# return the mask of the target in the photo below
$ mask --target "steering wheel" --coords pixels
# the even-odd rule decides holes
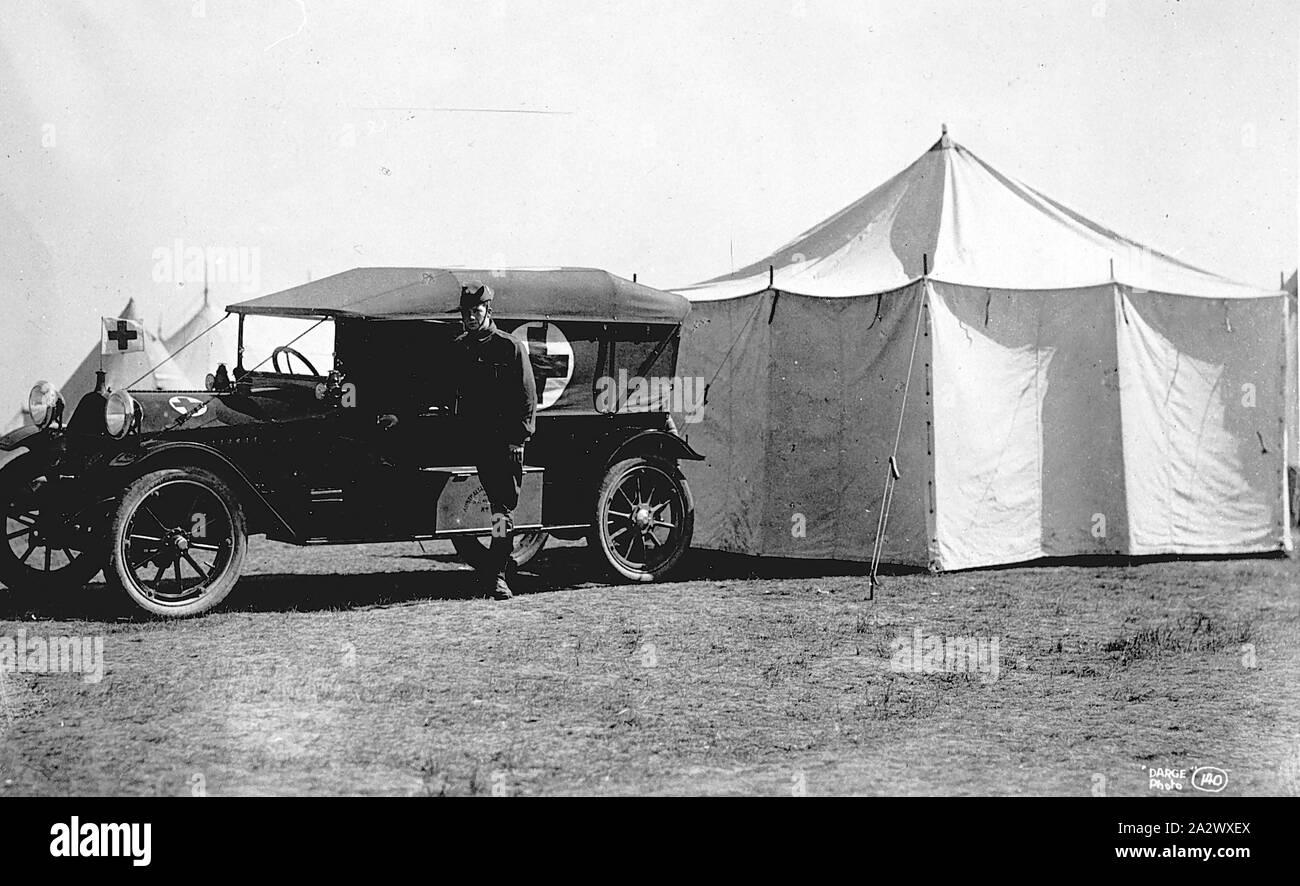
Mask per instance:
[[[286,374],[289,367],[289,356],[295,357],[304,364],[307,369],[316,377],[323,377],[322,375],[304,355],[292,347],[286,346],[279,346],[274,349],[271,356],[273,367],[278,374],[282,372],[279,365],[279,355],[282,353],[286,354]]]

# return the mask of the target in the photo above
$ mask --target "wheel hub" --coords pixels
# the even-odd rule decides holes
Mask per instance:
[[[175,549],[179,552],[184,552],[188,550],[190,546],[190,542],[187,536],[182,534],[178,534],[173,537],[172,543]]]
[[[653,519],[650,510],[644,506],[640,506],[633,512],[633,521],[639,529],[644,530],[649,527]]]

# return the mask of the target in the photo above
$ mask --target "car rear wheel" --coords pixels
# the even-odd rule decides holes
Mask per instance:
[[[627,580],[642,582],[656,581],[671,571],[679,562],[690,545],[693,529],[693,505],[685,479],[673,462],[655,458],[637,457],[620,461],[608,469],[597,494],[594,527],[588,541],[613,571]]]
[[[80,588],[100,571],[104,557],[102,536],[104,519],[96,502],[74,513],[66,513],[64,508],[54,507],[54,494],[44,460],[30,453],[13,460],[0,471],[0,506],[3,510],[6,540],[0,548],[0,583],[17,592],[58,592]]]
[[[544,531],[523,531],[512,534],[512,549],[511,558],[516,568],[522,567],[536,556],[543,548],[549,539],[549,534]],[[458,554],[467,564],[480,571],[491,568],[489,548],[484,539],[470,536],[452,537],[452,543]]]
[[[107,579],[124,590],[139,607],[158,615],[174,617],[194,616],[215,607],[228,595],[238,581],[247,550],[246,520],[237,497],[222,477],[198,468],[174,468],[149,472],[129,485],[112,521]]]

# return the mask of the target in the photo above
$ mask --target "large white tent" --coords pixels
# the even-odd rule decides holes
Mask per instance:
[[[1283,285],[1289,301],[1286,345],[1288,362],[1286,398],[1288,453],[1288,479],[1291,495],[1291,517],[1294,525],[1300,525],[1300,453],[1300,335],[1297,330],[1298,309],[1297,296],[1297,272],[1293,272]]]
[[[1299,312],[1297,301],[1297,272],[1293,272],[1285,282],[1283,287],[1288,296],[1289,302],[1287,332],[1288,383],[1287,396],[1287,425],[1290,465],[1300,471],[1300,337],[1297,333],[1297,320]],[[1297,516],[1293,511],[1293,519]]]
[[[681,347],[679,372],[702,377],[709,387],[701,421],[683,428],[707,461],[685,465],[696,496],[696,545],[749,554],[870,560],[893,457],[899,471],[880,556],[887,562],[957,569],[1072,555],[1258,552],[1292,548],[1286,469],[1286,296],[1210,274],[1116,234],[991,167],[946,135],[905,170],[771,255],[737,272],[679,290],[695,304]]]

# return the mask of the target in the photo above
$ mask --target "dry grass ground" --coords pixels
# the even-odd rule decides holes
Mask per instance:
[[[248,575],[221,611],[193,621],[163,622],[134,615],[99,585],[28,610],[0,592],[0,636],[103,635],[105,675],[97,684],[63,674],[0,674],[0,796],[40,794],[415,794],[981,794],[1149,795],[1148,767],[1218,766],[1230,773],[1226,795],[1300,793],[1300,563],[1276,558],[1020,568],[956,574],[889,576],[875,603],[866,601],[867,579],[854,567],[757,561],[695,552],[679,581],[639,587],[595,585],[581,546],[550,547],[519,581],[526,594],[506,604],[474,599],[470,576],[441,544],[298,549],[256,540]],[[998,640],[998,671],[917,673],[891,668],[895,640],[924,635]]]

